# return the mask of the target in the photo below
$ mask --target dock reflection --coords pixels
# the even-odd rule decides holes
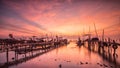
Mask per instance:
[[[99,56],[103,58],[103,60],[105,60],[112,64],[114,64],[114,66],[115,68],[119,68],[120,66],[120,62],[117,60],[119,55],[116,53],[116,51],[119,46],[119,45],[116,44],[114,40],[113,39],[113,43],[107,42],[109,43],[98,41],[90,41],[92,42],[86,41],[83,43],[87,44],[83,46],[86,48],[91,52],[97,53]],[[112,67],[112,66],[111,65],[111,67]]]
[[[5,40],[7,39],[2,39],[2,43],[1,43],[3,47],[4,48],[0,51],[3,53],[7,53],[4,55],[6,58],[6,62],[0,63],[0,68],[7,68],[14,65],[18,65],[19,64],[27,61],[41,55],[50,51],[66,44],[67,44],[67,40],[65,39],[64,39],[57,37],[57,39],[48,41],[49,40],[41,41],[41,43],[38,39],[37,41],[35,40],[27,40],[26,44],[25,42],[23,43],[19,43],[19,40],[12,39],[8,39],[8,41]],[[10,61],[9,60],[11,56],[12,56],[14,55],[15,56],[11,58],[13,59]],[[9,54],[9,52],[15,53],[13,54]],[[18,57],[21,55],[22,55],[22,57]],[[9,41],[11,42],[8,42]]]
[[[56,46],[50,49],[44,50],[34,50],[33,48],[33,51],[27,52],[23,54],[22,53],[22,57],[23,58],[19,59],[20,54],[17,53],[17,52],[13,54],[16,54],[16,58],[11,58],[15,61],[6,65],[8,66],[4,66],[3,68],[5,67],[16,68],[21,65],[23,65],[23,67],[31,67],[32,68],[34,67],[39,68],[45,68],[47,66],[49,68],[56,68],[57,65],[57,68],[62,67],[62,68],[64,67],[75,68],[73,67],[80,68],[78,67],[84,68],[88,68],[93,67],[91,68],[95,68],[99,67],[97,65],[104,67],[113,68],[120,68],[119,63],[117,58],[119,57],[119,53],[118,55],[116,51],[115,55],[112,48],[112,50],[110,49],[108,50],[107,48],[109,47],[104,47],[104,53],[102,48],[101,46],[99,50],[98,44],[99,46],[99,42],[91,43],[90,48],[88,48],[88,43],[87,41],[83,43],[85,44],[80,46],[79,46],[74,42],[70,42],[70,44],[62,46],[63,45]],[[32,65],[29,64],[32,64],[34,64],[34,62],[38,62],[36,64],[32,66]],[[26,63],[25,65],[21,64],[21,63],[25,62],[26,62]],[[92,47],[94,44],[94,48]],[[30,65],[29,66],[27,65],[26,64]],[[25,61],[30,61],[28,62]],[[104,62],[101,61],[106,61]],[[16,66],[13,65],[18,65]],[[109,48],[111,48],[110,46]],[[97,62],[96,60],[97,58]],[[19,68],[21,68],[20,66]],[[110,64],[112,65],[109,65]],[[37,66],[39,67],[36,67]]]

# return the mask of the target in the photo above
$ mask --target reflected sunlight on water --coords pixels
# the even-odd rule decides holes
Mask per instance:
[[[84,47],[83,46],[79,47],[74,43],[76,42],[72,42],[66,46],[63,46],[55,49],[51,51],[37,57],[23,63],[9,67],[12,68],[59,68],[60,63],[62,66],[62,68],[80,68],[78,67],[87,68],[103,68],[103,64],[109,65],[108,66],[108,68],[112,68],[109,66],[113,65],[108,62],[102,59],[102,57],[101,57],[96,53],[95,53],[88,51],[88,49]]]

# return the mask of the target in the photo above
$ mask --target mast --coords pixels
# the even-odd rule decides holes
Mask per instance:
[[[89,41],[91,37],[90,29],[90,25],[89,27]]]
[[[102,40],[103,43],[104,41],[104,30],[103,28]]]
[[[90,25],[89,27],[89,35],[90,33]]]
[[[96,29],[95,22],[94,25],[95,31],[97,38],[98,36],[98,34]]]

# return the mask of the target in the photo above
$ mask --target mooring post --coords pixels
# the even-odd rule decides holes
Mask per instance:
[[[9,52],[8,45],[7,43],[6,54],[6,59],[8,65],[9,62]]]

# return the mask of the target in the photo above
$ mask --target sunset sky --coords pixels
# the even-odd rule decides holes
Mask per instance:
[[[10,32],[16,36],[30,36],[37,35],[35,36],[46,34],[58,34],[72,36],[79,35],[83,34],[83,30],[85,33],[89,32],[89,27],[91,32],[91,33],[95,33],[94,30],[94,23],[95,23],[98,34],[102,34],[102,29],[105,29],[105,33],[109,35],[113,35],[120,36],[120,1],[118,0],[0,0],[0,38],[7,37]]]

